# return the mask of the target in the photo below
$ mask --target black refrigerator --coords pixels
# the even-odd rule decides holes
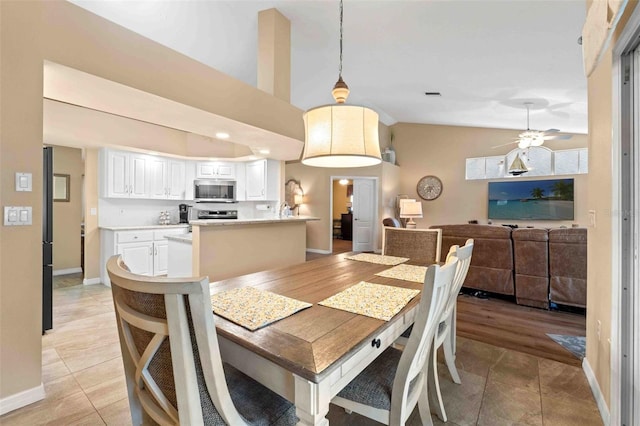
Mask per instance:
[[[43,311],[42,316],[42,333],[44,334],[46,330],[52,329],[52,286],[53,288],[52,267],[53,215],[53,147],[45,147],[43,150],[43,197],[42,220],[43,260],[43,277],[42,281],[43,289],[42,307]]]

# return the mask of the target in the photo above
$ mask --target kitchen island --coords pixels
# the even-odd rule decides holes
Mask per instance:
[[[192,228],[191,241],[183,236],[173,236],[169,238],[169,261],[168,276],[208,276],[210,281],[218,281],[233,277],[255,272],[302,263],[306,261],[306,222],[320,219],[314,217],[300,216],[294,216],[285,218],[210,220],[194,220],[190,222]],[[187,257],[189,242],[191,246],[190,271],[184,268],[190,263]]]

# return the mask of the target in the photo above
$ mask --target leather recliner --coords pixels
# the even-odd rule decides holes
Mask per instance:
[[[463,246],[468,238],[474,239],[474,250],[468,273],[463,286],[469,288],[508,295],[515,295],[513,273],[514,268],[513,255],[513,248],[511,236],[512,230],[508,227],[488,225],[469,224],[449,225],[431,226],[431,228],[442,228],[442,241],[441,262],[445,261],[446,254],[450,246],[455,245]]]
[[[520,228],[512,231],[512,236],[514,247],[515,279],[516,300],[518,304],[541,308],[549,308],[549,251],[548,246],[549,234],[547,229],[537,228],[538,229]]]
[[[587,276],[587,229],[583,228],[549,229],[550,301],[557,304],[586,308]]]

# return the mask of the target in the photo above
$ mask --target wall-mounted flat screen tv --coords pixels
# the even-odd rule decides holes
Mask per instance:
[[[494,182],[488,182],[488,219],[514,220],[574,220],[574,179],[552,179],[550,180],[537,180]]]

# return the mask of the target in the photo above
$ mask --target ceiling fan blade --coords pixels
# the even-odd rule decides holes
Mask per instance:
[[[564,134],[566,135],[560,135],[546,136],[545,135],[544,140],[567,140],[572,138],[572,135],[570,135]]]
[[[518,142],[519,141],[515,141],[513,142],[506,143],[504,144],[498,145],[491,147],[491,149],[495,149],[500,147],[509,146],[507,145],[517,144]]]

